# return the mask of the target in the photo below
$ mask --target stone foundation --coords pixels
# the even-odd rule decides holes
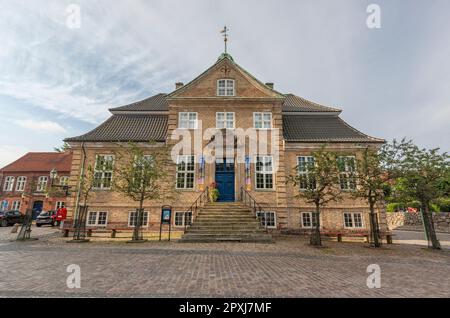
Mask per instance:
[[[386,212],[387,223],[390,230],[404,228],[419,228],[423,226],[422,220],[421,216],[419,212]],[[441,232],[450,233],[450,212],[441,212],[437,213],[433,213],[433,218],[434,224],[436,231]]]

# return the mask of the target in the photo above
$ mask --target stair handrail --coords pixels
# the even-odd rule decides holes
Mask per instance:
[[[197,215],[197,210],[205,205],[205,203],[209,202],[209,187],[206,187],[206,188],[197,198],[192,204],[184,213],[183,218],[184,216],[184,230],[186,231],[188,226],[192,226],[191,225],[194,221]],[[186,217],[188,213],[191,213],[191,217],[189,221],[188,223],[187,221],[187,217]]]
[[[241,187],[241,200],[243,204],[251,208],[253,213],[260,224],[261,222],[260,218],[257,214],[262,212],[262,208],[261,206],[251,194],[243,187]],[[267,221],[265,217],[264,218],[264,227],[267,233]]]

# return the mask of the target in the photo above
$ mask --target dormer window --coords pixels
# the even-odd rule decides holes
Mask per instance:
[[[235,81],[231,79],[221,79],[217,81],[217,96],[235,96]]]

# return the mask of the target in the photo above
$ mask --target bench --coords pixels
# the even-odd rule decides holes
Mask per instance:
[[[337,237],[337,242],[342,242],[342,238],[345,237],[364,237],[366,240],[366,242],[370,242],[370,233],[366,232],[351,232],[331,231],[324,231],[320,233],[325,236],[332,237]],[[381,232],[380,234],[381,238],[385,237],[387,242],[387,244],[393,244],[393,240],[392,238],[393,234],[389,232]]]

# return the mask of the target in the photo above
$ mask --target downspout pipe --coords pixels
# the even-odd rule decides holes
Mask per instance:
[[[85,161],[86,163],[86,152],[84,144],[84,142],[82,142],[81,146],[83,155],[82,162],[81,161],[80,177],[78,183],[78,187],[75,205],[74,221],[78,216],[78,208],[80,199],[81,191],[82,184],[84,183]]]

